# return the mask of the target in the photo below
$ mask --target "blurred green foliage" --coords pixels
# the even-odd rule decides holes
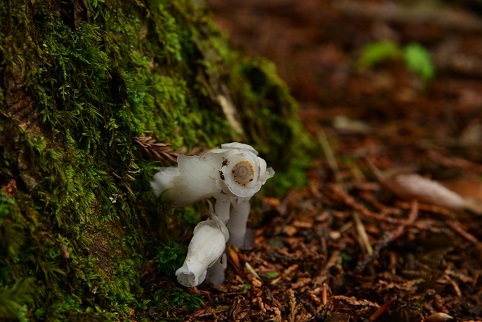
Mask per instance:
[[[426,82],[431,80],[435,75],[435,69],[430,52],[423,46],[417,43],[411,43],[405,46],[401,46],[398,44],[388,40],[382,40],[367,44],[362,48],[362,52],[357,62],[357,66],[359,70],[364,70],[383,63],[390,60],[402,60],[408,69]]]

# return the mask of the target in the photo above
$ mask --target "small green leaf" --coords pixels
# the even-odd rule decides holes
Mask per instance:
[[[268,278],[271,279],[277,278],[279,275],[279,273],[277,272],[268,272],[267,275]]]
[[[359,69],[363,70],[371,67],[375,65],[386,61],[392,59],[399,57],[403,53],[398,45],[391,41],[384,40],[367,44],[362,50],[361,56],[357,63]]]
[[[435,69],[432,60],[430,52],[422,46],[415,43],[407,45],[404,49],[404,59],[408,69],[413,72],[420,76],[423,80],[428,81],[434,77],[435,73]]]

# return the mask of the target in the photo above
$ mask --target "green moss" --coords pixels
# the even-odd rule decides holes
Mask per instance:
[[[141,306],[136,296],[140,289],[139,273],[143,263],[154,256],[154,250],[167,234],[168,211],[152,195],[148,183],[157,165],[140,154],[133,137],[150,134],[163,142],[172,142],[174,148],[209,147],[236,139],[253,143],[279,174],[292,172],[299,175],[304,162],[291,160],[305,149],[298,137],[302,130],[295,116],[296,106],[270,63],[261,59],[248,59],[231,49],[225,37],[213,25],[204,8],[187,1],[123,1],[119,0],[91,1],[23,1],[0,3],[0,55],[2,59],[0,71],[0,186],[3,190],[14,181],[18,190],[10,194],[0,193],[0,288],[0,319],[12,317],[11,311],[20,319],[63,321],[88,320],[122,320],[133,308]],[[226,96],[234,102],[243,131],[235,130],[224,114],[217,95]],[[180,291],[167,299],[175,306],[197,307],[201,303]],[[201,213],[194,208],[180,215],[181,221],[193,224]],[[161,251],[157,261],[174,265],[171,256]]]
[[[159,271],[167,276],[173,276],[176,270],[181,267],[184,261],[186,255],[187,247],[174,241],[170,241],[170,242],[164,245],[158,253],[156,257],[156,262],[158,266]]]
[[[33,278],[26,278],[12,285],[11,287],[0,289],[0,316],[4,319],[11,319],[21,321],[28,321],[26,314],[28,311],[27,305],[31,301],[30,294],[32,291]]]
[[[226,36],[216,31],[209,39],[196,39],[196,44],[204,59],[206,78],[199,86],[208,87],[208,83],[218,83],[225,84],[230,90],[230,97],[237,108],[244,133],[244,140],[254,145],[261,155],[276,172],[276,176],[268,181],[266,190],[273,194],[282,194],[291,188],[300,188],[306,181],[304,170],[310,166],[313,152],[316,147],[302,127],[297,115],[297,104],[291,96],[285,83],[277,74],[274,64],[263,58],[258,57],[252,58],[243,56],[229,47]],[[213,143],[219,144],[227,141],[222,139]],[[201,94],[210,91],[201,89]],[[221,62],[216,65],[212,62]]]
[[[204,303],[198,294],[190,294],[184,290],[178,287],[170,287],[169,290],[163,289],[158,289],[154,294],[150,305],[156,308],[154,315],[150,317],[155,320],[184,321],[185,319],[185,312],[193,311],[201,308],[204,304]]]

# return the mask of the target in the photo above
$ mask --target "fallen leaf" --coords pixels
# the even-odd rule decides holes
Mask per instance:
[[[390,191],[404,199],[411,200],[418,200],[418,201],[457,211],[468,210],[479,215],[482,214],[482,204],[472,199],[463,197],[439,183],[433,180],[421,176],[417,174],[400,174],[389,177],[384,176],[374,165],[369,162],[370,166],[382,185]]]
[[[453,320],[455,319],[451,316],[447,314],[439,312],[431,315],[424,320],[426,322],[443,322]]]
[[[482,202],[482,183],[478,180],[471,178],[462,178],[457,180],[451,181],[447,181],[441,182],[444,186],[460,195],[461,196],[466,199],[470,199],[477,200]]]
[[[459,195],[435,181],[428,179],[416,174],[400,174],[390,178],[385,178],[382,182],[383,185],[394,193],[403,198],[409,200],[414,199],[422,202],[429,203],[453,210],[462,210],[465,206],[465,200]]]

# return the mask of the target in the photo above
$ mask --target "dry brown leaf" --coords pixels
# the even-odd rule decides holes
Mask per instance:
[[[471,198],[465,198],[435,181],[423,177],[417,174],[401,174],[392,178],[383,180],[382,184],[396,194],[405,199],[413,199],[449,209],[458,211],[463,210],[468,210],[480,215],[482,212],[482,204]]]
[[[410,200],[414,199],[423,202],[432,204],[441,207],[457,211],[468,210],[480,215],[482,212],[482,205],[475,200],[468,198],[464,198],[458,194],[435,181],[423,177],[417,174],[400,174],[390,178],[381,178],[380,182],[383,186],[402,198]]]
[[[409,200],[414,199],[423,202],[432,204],[449,209],[459,211],[464,210],[468,210],[478,214],[482,214],[482,205],[471,199],[466,199],[437,182],[423,177],[416,174],[402,174],[389,178],[385,178],[381,180],[382,185],[394,193],[403,198]]]
[[[384,186],[396,194],[405,199],[415,199],[420,201],[437,205],[446,208],[456,210],[460,210],[464,209],[465,201],[461,196],[439,184],[439,183],[416,174],[400,174],[391,178],[387,178],[382,182]]]
[[[468,210],[479,215],[482,215],[482,203],[472,198],[465,198],[457,193],[447,188],[443,185],[433,180],[421,176],[417,174],[400,174],[389,177],[385,176],[368,158],[367,162],[374,174],[383,186],[401,198],[409,200],[416,200],[422,202],[457,211]]]
[[[426,322],[443,322],[453,320],[455,319],[451,316],[447,314],[439,312],[431,315],[424,320]]]
[[[482,182],[476,178],[461,178],[456,180],[440,182],[449,189],[455,192],[461,196],[466,199],[471,199],[476,200],[482,202]]]
[[[134,140],[148,155],[153,156],[157,159],[161,161],[165,161],[171,164],[177,164],[177,157],[181,154],[177,151],[171,151],[171,143],[162,143],[158,142],[150,136],[143,136],[141,137],[135,137]]]
[[[482,214],[482,204],[472,199],[464,198],[455,192],[447,188],[441,184],[433,180],[421,176],[417,174],[399,174],[392,177],[385,177],[370,161],[369,163],[373,171],[382,185],[390,191],[404,199],[411,200],[418,200],[418,201],[457,211],[468,210],[477,214]]]

